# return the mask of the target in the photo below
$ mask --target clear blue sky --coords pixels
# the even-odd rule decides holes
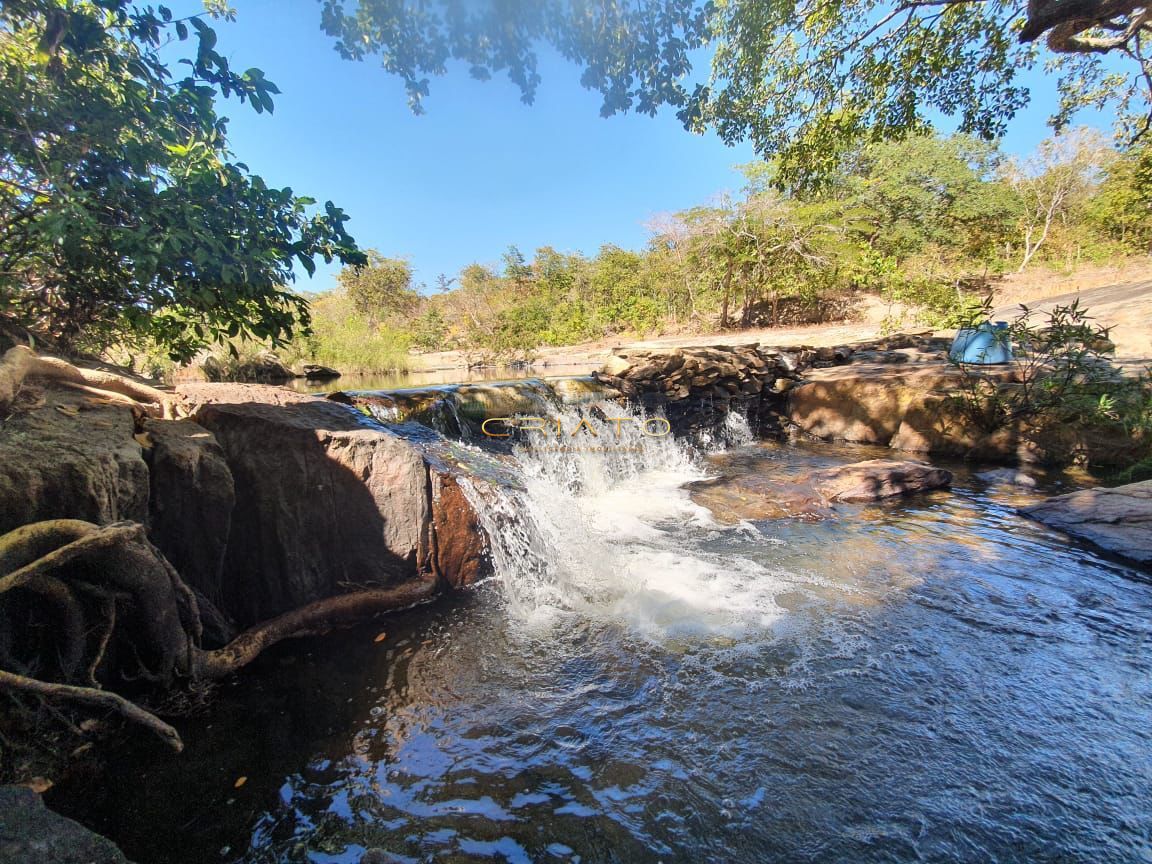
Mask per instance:
[[[470,262],[495,263],[508,244],[516,244],[528,256],[541,245],[593,254],[605,242],[638,249],[646,239],[645,222],[656,213],[686,209],[742,184],[732,166],[755,158],[750,146],[727,147],[714,137],[686,133],[670,111],[656,118],[633,115],[600,118],[600,96],[580,88],[578,68],[546,57],[541,64],[542,83],[533,106],[522,105],[518,91],[503,78],[477,83],[461,68],[433,80],[424,116],[410,113],[400,79],[387,75],[372,59],[358,64],[340,59],[319,27],[320,4],[313,0],[231,0],[239,15],[235,23],[217,22],[219,49],[236,68],[260,67],[281,89],[274,116],[256,115],[249,107],[222,101],[220,111],[231,118],[231,142],[238,157],[274,185],[291,185],[296,192],[334,201],[352,216],[348,228],[362,246],[411,260],[417,281],[432,285],[440,272],[452,276]],[[1026,151],[1047,134],[1045,120],[1056,101],[1052,83],[1032,75],[1033,105],[1017,118],[1003,146],[1010,152]],[[334,287],[336,267],[322,267],[311,281],[303,273],[296,287],[316,292]],[[169,3],[178,15],[203,9],[197,0]]]

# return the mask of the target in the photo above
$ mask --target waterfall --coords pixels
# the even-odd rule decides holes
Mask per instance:
[[[755,437],[747,416],[739,411],[733,410],[727,413],[724,423],[713,429],[698,431],[693,442],[697,448],[705,452],[713,452],[746,445],[752,443]]]
[[[427,387],[339,393],[330,397],[356,406],[364,413],[383,423],[417,422],[450,438],[466,440],[480,438],[480,425],[485,419],[510,416],[552,414],[557,407],[592,403],[618,393],[590,376],[572,376],[546,380],[531,378],[469,384],[432,385]]]
[[[699,446],[717,447],[750,439],[746,420],[735,416],[709,441],[691,444],[660,433],[660,420],[611,403],[593,403],[551,414],[549,431],[522,435],[511,449],[520,488],[460,482],[488,535],[493,566],[509,612],[529,627],[545,627],[578,617],[622,622],[642,636],[654,638],[720,634],[734,637],[770,625],[780,613],[774,599],[782,577],[746,559],[710,549],[709,542],[729,531],[755,531],[749,526],[725,527],[715,522],[708,510],[692,502],[683,485],[709,476]],[[570,433],[591,416],[601,418],[595,437],[584,427]]]

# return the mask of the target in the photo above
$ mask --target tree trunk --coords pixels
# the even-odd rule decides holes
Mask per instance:
[[[726,268],[725,274],[723,280],[723,299],[720,324],[721,329],[727,329],[729,326],[729,311],[731,284],[733,272],[733,267],[730,262]]]
[[[8,350],[0,360],[0,418],[7,416],[11,405],[14,401],[34,357],[29,349],[19,346]]]

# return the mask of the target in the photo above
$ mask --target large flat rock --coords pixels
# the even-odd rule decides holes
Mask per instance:
[[[761,472],[695,482],[688,486],[693,501],[708,508],[719,521],[729,523],[741,519],[757,520],[791,518],[814,520],[835,516],[834,505],[840,503],[866,503],[919,494],[949,487],[953,478],[951,472],[919,462],[876,459],[812,471],[792,480],[782,480],[773,474]]]
[[[1049,451],[1017,424],[990,432],[981,429],[962,411],[954,398],[965,390],[965,374],[958,368],[936,357],[911,355],[911,361],[900,364],[864,362],[806,372],[805,383],[789,392],[788,419],[796,430],[821,439],[883,445],[897,451],[989,461],[1014,462],[1043,462],[1050,458]],[[997,386],[1013,386],[1014,371],[1008,366],[989,366],[974,374]],[[1072,443],[1051,441],[1053,445],[1072,447]]]
[[[1083,490],[1055,497],[1022,510],[1023,514],[1077,538],[1087,541],[1106,551],[1143,564],[1152,563],[1152,480],[1117,487]]]
[[[15,413],[0,429],[0,535],[30,522],[69,517],[101,524],[120,520],[147,521],[149,501],[149,475],[140,444],[134,437],[135,420],[129,407],[107,404],[82,394],[55,388],[43,390],[32,408]]]
[[[148,525],[150,536],[199,595],[236,624],[247,625],[358,587],[388,587],[409,579],[423,579],[458,588],[480,578],[486,566],[482,528],[457,478],[470,472],[452,452],[435,453],[432,444],[414,442],[367,421],[354,408],[279,387],[235,384],[188,384],[177,389],[195,416],[181,421],[140,420],[127,408],[54,387],[41,390],[0,429],[0,534],[40,519],[71,518],[102,524],[126,519]]]
[[[866,362],[808,371],[802,385],[793,389],[789,395],[789,419],[800,430],[823,439],[892,446],[902,428],[911,417],[923,412],[927,401],[936,395],[957,391],[964,377],[958,369],[944,362],[898,365]],[[936,440],[913,441],[906,434],[901,449],[926,452],[935,449]]]
[[[810,476],[815,487],[829,501],[854,502],[869,502],[888,498],[912,495],[947,487],[952,483],[952,472],[919,462],[876,459],[816,471]]]
[[[373,424],[349,406],[272,387],[253,385],[199,386],[179,389],[196,405],[195,420],[215,436],[234,479],[235,500],[222,580],[222,608],[244,625],[359,586],[387,587],[414,578],[441,580],[450,585],[466,584],[479,576],[484,563],[483,536],[474,512],[445,464],[433,464],[414,443]]]
[[[109,840],[88,830],[76,822],[47,809],[39,796],[29,788],[18,786],[0,786],[0,861],[16,864],[130,864],[117,847]]]

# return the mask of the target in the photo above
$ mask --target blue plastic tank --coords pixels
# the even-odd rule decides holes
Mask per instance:
[[[976,327],[959,329],[949,352],[950,359],[963,364],[986,365],[1004,364],[1013,361],[1013,356],[1007,322],[984,322]]]

